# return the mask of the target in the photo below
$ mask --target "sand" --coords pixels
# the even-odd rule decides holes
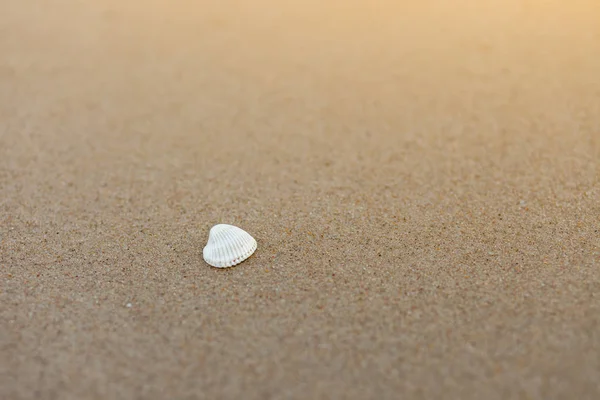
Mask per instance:
[[[143,1],[8,0],[0,4],[0,399],[598,399],[600,394],[600,10],[596,1],[430,0],[400,5],[392,1]],[[222,270],[205,265],[201,254],[211,226],[220,222],[238,225],[258,239],[258,252],[238,267]]]

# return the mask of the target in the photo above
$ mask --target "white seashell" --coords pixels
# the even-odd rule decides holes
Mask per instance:
[[[203,257],[206,262],[213,267],[224,268],[234,266],[242,262],[251,256],[257,248],[257,242],[252,236],[245,231],[235,226],[224,224],[218,224],[211,228],[207,245],[203,248]]]

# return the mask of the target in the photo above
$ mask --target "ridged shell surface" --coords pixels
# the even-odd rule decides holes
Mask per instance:
[[[214,267],[221,268],[232,267],[242,262],[251,256],[257,248],[257,242],[252,236],[245,231],[235,226],[224,224],[218,224],[211,228],[207,244],[203,250],[203,259],[210,265]]]

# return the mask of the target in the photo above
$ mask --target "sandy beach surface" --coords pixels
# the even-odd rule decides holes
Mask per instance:
[[[600,3],[590,0],[372,1],[178,0],[0,0],[0,399],[43,399],[314,399],[600,399]],[[201,258],[210,227],[221,222],[241,226],[258,240],[258,250],[249,260],[232,269],[211,269]]]

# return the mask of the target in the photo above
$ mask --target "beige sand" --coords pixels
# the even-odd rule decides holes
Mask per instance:
[[[265,1],[4,0],[0,8],[0,399],[599,399],[600,390],[600,6],[597,1],[425,0],[398,7],[399,1]],[[200,255],[210,227],[219,222],[236,224],[256,236],[260,248],[248,262],[226,271],[209,268]]]

